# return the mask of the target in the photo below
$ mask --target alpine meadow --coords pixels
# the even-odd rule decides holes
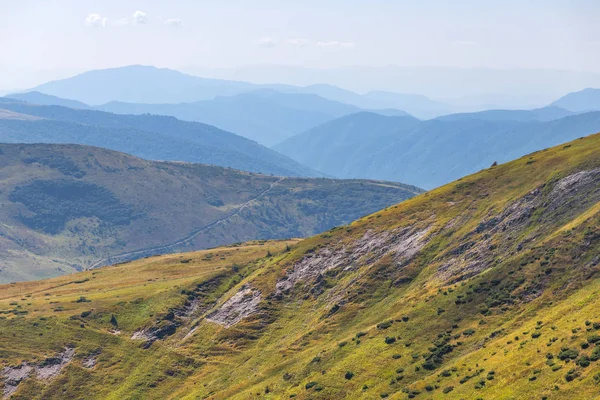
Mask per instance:
[[[229,2],[86,1],[0,3],[0,42],[5,62],[0,63],[0,398],[4,400],[325,400],[336,399],[507,400],[600,400],[600,55],[599,4],[587,1],[408,1],[402,2],[233,0]]]

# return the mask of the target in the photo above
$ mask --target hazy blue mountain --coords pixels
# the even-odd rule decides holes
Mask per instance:
[[[278,90],[308,93],[314,93],[324,98],[356,106],[364,110],[376,111],[378,113],[385,115],[382,110],[403,110],[395,115],[404,115],[409,114],[422,119],[427,119],[442,115],[448,114],[453,112],[454,108],[446,104],[432,100],[425,96],[416,94],[397,93],[381,91],[371,91],[363,95],[334,86],[325,84],[319,84],[302,87],[283,87]]]
[[[600,110],[600,89],[588,88],[577,92],[570,93],[562,97],[551,104],[553,106],[561,107],[568,110],[576,112],[582,112]]]
[[[291,157],[303,164],[336,177],[353,177],[381,179],[403,182],[430,189],[490,166],[494,162],[504,162],[547,147],[600,131],[600,111],[570,116],[552,121],[487,120],[476,118],[419,121],[409,117],[388,117],[370,113],[358,113],[329,122],[293,137],[274,147],[278,151]]]
[[[133,65],[124,67],[90,71],[65,79],[49,82],[36,87],[33,90],[64,98],[73,99],[92,105],[103,104],[112,101],[155,103],[172,103],[196,101],[204,99],[211,99],[220,95],[234,95],[257,87],[249,83],[241,82],[202,78],[189,75],[173,70],[148,66]]]
[[[522,108],[523,99],[533,99],[536,105],[527,108],[541,107],[549,103],[560,95],[585,87],[600,87],[600,73],[596,72],[543,69],[522,69],[470,68],[435,66],[428,67],[387,65],[383,66],[349,66],[330,68],[315,68],[275,65],[253,65],[243,67],[218,69],[212,68],[189,67],[184,70],[195,75],[223,79],[234,79],[252,82],[278,82],[290,85],[306,86],[316,83],[326,83],[360,93],[364,93],[373,90],[382,90],[399,93],[419,93],[444,102],[450,99],[470,98],[469,105],[496,104],[496,108]],[[513,97],[516,101],[506,102],[506,96]],[[409,110],[404,110],[414,115],[419,116]],[[488,94],[493,94],[493,100]]]
[[[151,104],[112,102],[96,107],[102,110],[122,114],[143,114],[170,115],[182,120],[203,122],[228,131],[234,132],[268,146],[278,143],[294,135],[333,119],[359,111],[358,107],[329,100],[313,94],[291,93],[283,93],[270,89],[261,89],[229,97],[221,96],[214,99],[189,103],[171,104]]]
[[[574,112],[555,106],[550,106],[531,110],[489,110],[471,113],[462,113],[452,114],[436,118],[439,120],[448,121],[459,121],[471,119],[477,119],[489,121],[501,121],[505,120],[510,121],[551,121],[575,114]]]
[[[75,100],[66,99],[59,97],[50,95],[36,91],[30,91],[32,92],[15,93],[11,94],[6,97],[23,101],[34,104],[43,105],[55,105],[67,107],[77,109],[90,109],[90,106],[82,102]]]
[[[92,110],[79,110],[58,106],[39,106],[14,100],[14,102],[3,102],[0,108],[16,113],[20,116],[33,116],[38,118],[15,118],[13,114],[0,120],[0,142],[11,143],[67,143],[91,145],[129,153],[141,157],[154,160],[167,160],[193,162],[216,165],[254,172],[290,176],[323,176],[276,152],[245,138],[209,125],[193,122],[181,121],[173,117],[144,115],[120,115]]]
[[[372,91],[363,95],[364,99],[374,106],[370,108],[395,108],[404,110],[410,114],[423,119],[428,119],[454,112],[453,106],[436,101],[430,99],[423,95],[402,93],[398,93],[382,91]]]

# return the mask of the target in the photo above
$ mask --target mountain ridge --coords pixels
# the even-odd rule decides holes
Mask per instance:
[[[307,236],[351,220],[381,207],[422,192],[419,188],[393,183],[361,180],[349,181],[269,176],[201,164],[148,161],[127,154],[91,146],[46,144],[0,144],[0,216],[0,249],[6,256],[0,262],[0,280],[9,281],[54,276],[78,270],[160,254],[211,247],[254,239],[268,239]]]
[[[303,164],[334,176],[352,178],[359,177],[401,181],[430,189],[488,167],[495,162],[505,162],[533,151],[579,137],[595,133],[600,125],[600,112],[592,112],[568,116],[550,121],[522,120],[485,120],[468,113],[463,120],[459,116],[422,121],[365,114],[356,114],[340,118],[295,136],[275,146],[274,149],[293,158]]]
[[[36,121],[0,119],[0,142],[72,143],[104,147],[133,154],[148,159],[196,162],[221,166],[262,173],[293,176],[324,176],[286,157],[251,140],[206,124],[178,120],[171,116],[133,115],[120,115],[94,110],[77,110],[60,106],[42,106],[13,101],[2,103],[1,109],[37,117]]]

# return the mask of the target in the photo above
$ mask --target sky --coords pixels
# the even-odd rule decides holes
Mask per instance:
[[[318,68],[397,65],[406,66],[480,67],[505,69],[520,68],[537,68],[600,72],[600,1],[594,0],[453,0],[213,0],[101,0],[0,0],[0,89],[17,89],[86,70],[136,64],[183,69],[193,66],[208,68],[233,68],[251,65],[285,65]]]

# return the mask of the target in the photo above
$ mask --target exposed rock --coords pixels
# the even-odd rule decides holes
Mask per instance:
[[[512,203],[498,215],[494,215],[481,223],[461,241],[463,244],[447,252],[452,258],[441,265],[438,270],[438,276],[448,283],[454,283],[471,277],[493,266],[496,254],[508,254],[515,251],[521,251],[536,240],[535,232],[530,232],[524,237],[520,237],[530,224],[534,213],[538,207],[542,209],[541,219],[545,223],[554,223],[562,214],[577,212],[579,208],[600,201],[600,168],[592,170],[581,171],[568,176],[556,182],[547,196],[543,195],[542,188],[538,188]],[[476,237],[480,235],[476,240],[464,241],[470,236]],[[578,208],[570,206],[576,200]],[[572,192],[577,192],[578,196],[574,196]],[[534,298],[533,294],[527,297]],[[514,243],[518,237],[519,241]]]
[[[49,358],[38,364],[30,363],[23,363],[19,366],[15,367],[6,367],[2,370],[1,374],[4,379],[4,397],[10,397],[16,390],[21,381],[33,375],[40,379],[48,380],[56,377],[64,367],[73,359],[76,351],[72,348],[67,348],[55,357]]]
[[[213,322],[228,328],[238,323],[245,318],[257,312],[259,304],[261,300],[261,292],[254,288],[244,285],[240,290],[222,305],[219,309],[207,316],[206,320]]]
[[[431,228],[419,229],[413,226],[399,228],[389,231],[380,231],[368,230],[363,236],[350,246],[342,245],[333,249],[329,246],[321,249],[315,254],[307,255],[294,265],[291,271],[276,284],[278,294],[291,290],[296,283],[315,279],[329,270],[339,267],[343,267],[345,271],[357,268],[359,259],[364,264],[372,264],[387,254],[391,254],[399,267],[407,263],[428,243],[428,234]]]
[[[20,382],[30,376],[34,369],[32,366],[23,363],[22,365],[15,367],[5,367],[2,371],[2,375],[4,378],[4,388],[3,392],[5,397],[9,397],[16,391],[18,386]]]
[[[54,377],[58,375],[64,366],[72,360],[75,354],[75,350],[72,348],[66,348],[64,352],[60,353],[57,357],[45,360],[43,364],[39,367],[35,367],[37,377],[41,379],[49,379]]]
[[[600,201],[600,168],[591,170],[581,171],[568,176],[558,181],[554,186],[548,197],[548,203],[546,205],[548,212],[568,213],[576,210],[571,208],[569,204],[576,204],[580,207],[590,203]]]
[[[514,239],[529,223],[535,209],[541,205],[542,199],[542,192],[540,188],[532,191],[508,205],[499,215],[494,215],[480,223],[473,231],[468,233],[460,242],[462,244],[446,252],[442,257],[451,257],[438,268],[437,275],[441,280],[449,284],[458,282],[478,274],[494,265],[496,254],[509,251],[514,244]],[[503,235],[499,249],[495,249],[493,240],[496,235]],[[533,240],[530,237],[527,241]]]
[[[92,368],[96,365],[97,361],[97,360],[96,356],[91,356],[83,360],[82,365],[86,368]]]
[[[158,340],[164,339],[165,337],[173,335],[176,332],[177,328],[180,324],[177,322],[168,322],[150,328],[144,329],[134,332],[130,339],[135,340],[141,340],[145,341],[143,347],[146,348],[150,347],[152,343]]]
[[[581,171],[568,176],[562,179],[556,183],[550,195],[551,198],[561,197],[561,196],[570,192],[576,191],[580,188],[593,184],[596,185],[600,184],[600,168],[596,168],[598,169]]]

